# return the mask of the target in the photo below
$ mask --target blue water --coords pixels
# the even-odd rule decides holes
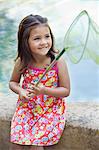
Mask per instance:
[[[97,65],[91,60],[90,59],[88,60],[83,59],[80,63],[76,64],[70,64],[72,63],[68,62],[69,71],[71,82],[71,93],[69,98],[67,99],[74,101],[99,101],[99,65]]]
[[[14,59],[16,55],[17,43],[17,35],[16,37],[18,23],[23,17],[29,14],[35,13],[36,14],[40,14],[48,17],[53,28],[53,32],[54,32],[56,37],[56,41],[59,45],[58,48],[62,48],[62,46],[64,30],[68,29],[69,26],[74,18],[74,16],[76,16],[80,10],[80,6],[82,11],[83,10],[82,5],[77,5],[74,7],[75,9],[71,9],[71,5],[67,5],[70,4],[63,0],[61,2],[57,0],[54,1],[50,0],[46,1],[42,0],[38,2],[38,1],[34,0],[33,2],[30,0],[28,1],[24,0],[24,4],[21,0],[15,1],[7,2],[9,1],[0,2],[0,94],[7,94],[7,96],[10,92],[8,85],[12,71],[14,62]],[[67,99],[71,101],[99,101],[99,65],[98,65],[90,59],[83,59],[77,64],[72,64],[69,60],[67,56],[65,56],[66,61],[67,61],[70,78],[71,84],[71,91],[70,95]],[[68,6],[68,10],[66,9]],[[53,10],[53,14],[51,13]],[[70,14],[70,8],[71,12]],[[61,38],[58,37],[63,37]]]

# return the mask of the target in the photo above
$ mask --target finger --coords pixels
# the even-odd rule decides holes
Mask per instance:
[[[34,89],[34,90],[39,91],[40,91],[40,88],[35,86]]]
[[[30,98],[34,96],[34,94],[33,93],[29,93],[28,96]]]
[[[28,101],[29,97],[25,96],[23,96],[22,99],[24,101]]]
[[[31,89],[26,90],[29,92],[27,93],[33,93],[33,90]]]
[[[33,84],[29,84],[28,86],[31,90],[32,89],[34,85]]]

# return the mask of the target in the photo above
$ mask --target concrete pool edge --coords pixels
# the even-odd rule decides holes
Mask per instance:
[[[57,150],[55,149],[64,150],[99,150],[99,105],[98,103],[90,102],[69,102],[71,101],[67,102],[67,111],[66,116],[67,114],[66,126],[62,137],[60,141],[57,145],[51,147],[47,147],[44,149],[48,150],[50,149]],[[8,150],[9,145],[9,141],[10,123],[11,119],[14,112],[15,107],[16,103],[16,95],[12,95],[12,97],[10,96],[0,96],[0,135],[1,133],[0,140],[0,149]]]

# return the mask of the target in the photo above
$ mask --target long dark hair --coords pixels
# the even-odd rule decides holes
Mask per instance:
[[[29,47],[28,41],[30,34],[31,29],[35,26],[42,24],[43,24],[47,25],[50,31],[52,42],[52,46],[49,51],[47,55],[47,56],[51,57],[51,59],[52,61],[55,57],[54,42],[54,38],[51,30],[48,24],[48,22],[47,18],[45,18],[39,15],[31,15],[33,14],[26,16],[21,22],[19,25],[18,36],[18,54],[16,58],[16,61],[19,57],[21,59],[22,67],[21,66],[21,71],[25,69],[23,68],[26,68],[28,64],[33,58],[31,51]]]

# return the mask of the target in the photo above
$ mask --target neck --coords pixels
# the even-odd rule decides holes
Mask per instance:
[[[36,56],[34,57],[33,58],[34,63],[41,63],[47,59],[49,57],[45,56],[40,57],[42,56]]]
[[[34,58],[33,56],[33,59],[30,64],[31,65],[35,67],[42,68],[44,68],[45,67],[51,63],[51,58],[47,56],[42,56],[44,57],[39,56],[41,57],[36,57]]]

